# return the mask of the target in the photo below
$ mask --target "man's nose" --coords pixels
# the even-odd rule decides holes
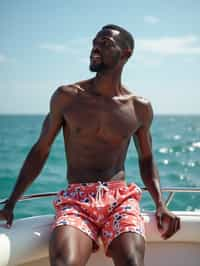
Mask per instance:
[[[95,44],[93,47],[92,52],[95,53],[100,53],[101,51],[101,50],[98,44]]]

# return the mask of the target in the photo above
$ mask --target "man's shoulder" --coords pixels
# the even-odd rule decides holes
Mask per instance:
[[[145,109],[147,109],[148,112],[149,107],[151,110],[151,103],[147,98],[137,95],[132,89],[131,91],[124,86],[123,85],[123,89],[127,96],[128,96],[133,99],[133,105],[134,103],[135,107],[140,108],[144,110]]]
[[[150,103],[149,99],[146,98],[141,96],[135,95],[134,98],[134,104],[138,106],[138,108],[147,109],[149,109],[151,106],[151,101]]]
[[[143,125],[150,125],[153,119],[153,111],[151,103],[148,99],[137,95],[136,97],[135,95],[133,102],[136,114],[138,119],[141,123]]]
[[[73,97],[77,95],[79,91],[83,90],[79,87],[78,83],[73,83],[75,84],[62,85],[58,87],[55,91],[53,95],[57,97],[61,96],[62,97],[64,96],[69,97]]]
[[[59,86],[54,92],[52,96],[55,99],[71,99],[77,96],[80,92],[84,92],[85,90],[85,88],[89,82],[89,80],[85,80],[83,81],[79,81],[71,84],[63,85]]]

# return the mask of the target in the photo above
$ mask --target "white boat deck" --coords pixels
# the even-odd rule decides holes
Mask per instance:
[[[175,212],[181,219],[181,229],[178,233],[168,240],[164,240],[161,238],[156,226],[154,214],[152,213],[143,213],[145,220],[145,224],[147,239],[145,261],[145,266],[167,266],[171,265],[178,266],[200,266],[200,212]],[[1,226],[0,229],[0,266],[13,265],[36,266],[49,265],[48,260],[48,245],[53,219],[53,215],[48,215],[16,220],[11,229],[6,229]],[[102,246],[100,251],[92,255],[87,265],[90,266],[96,266],[105,265],[103,266],[113,265],[111,259],[105,257]]]
[[[193,212],[183,211],[181,212],[174,212],[181,218],[181,230],[177,232],[174,236],[167,240],[163,240],[160,235],[157,228],[154,213],[150,212],[144,212],[145,225],[147,240],[145,258],[145,266],[200,266],[200,211]],[[53,215],[43,215],[45,216],[32,217],[23,219],[15,220],[11,229],[6,229],[4,224],[0,224],[0,266],[12,266],[16,265],[31,266],[45,266],[49,265],[48,258],[48,246],[51,230],[51,226],[53,222]],[[99,251],[93,254],[88,261],[87,266],[109,266],[113,265],[112,260],[104,256],[103,247]],[[168,199],[168,203],[171,200],[173,191],[172,192]]]

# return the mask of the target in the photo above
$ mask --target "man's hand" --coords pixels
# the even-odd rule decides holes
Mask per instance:
[[[10,228],[12,225],[13,220],[14,216],[13,214],[13,210],[5,207],[1,210],[0,211],[0,220],[6,220],[7,222],[7,228]]]
[[[157,208],[156,213],[157,224],[158,228],[161,233],[163,238],[166,239],[170,238],[173,235],[180,229],[180,218],[178,217],[168,210],[165,206],[162,205]]]

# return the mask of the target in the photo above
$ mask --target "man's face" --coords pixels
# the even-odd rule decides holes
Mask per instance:
[[[104,30],[103,30],[98,33],[93,41],[93,47],[90,56],[90,70],[94,72],[99,72],[110,69],[114,68],[119,62],[121,56],[122,48],[119,46],[120,42],[119,40],[120,36],[120,32],[116,30],[106,29]]]

